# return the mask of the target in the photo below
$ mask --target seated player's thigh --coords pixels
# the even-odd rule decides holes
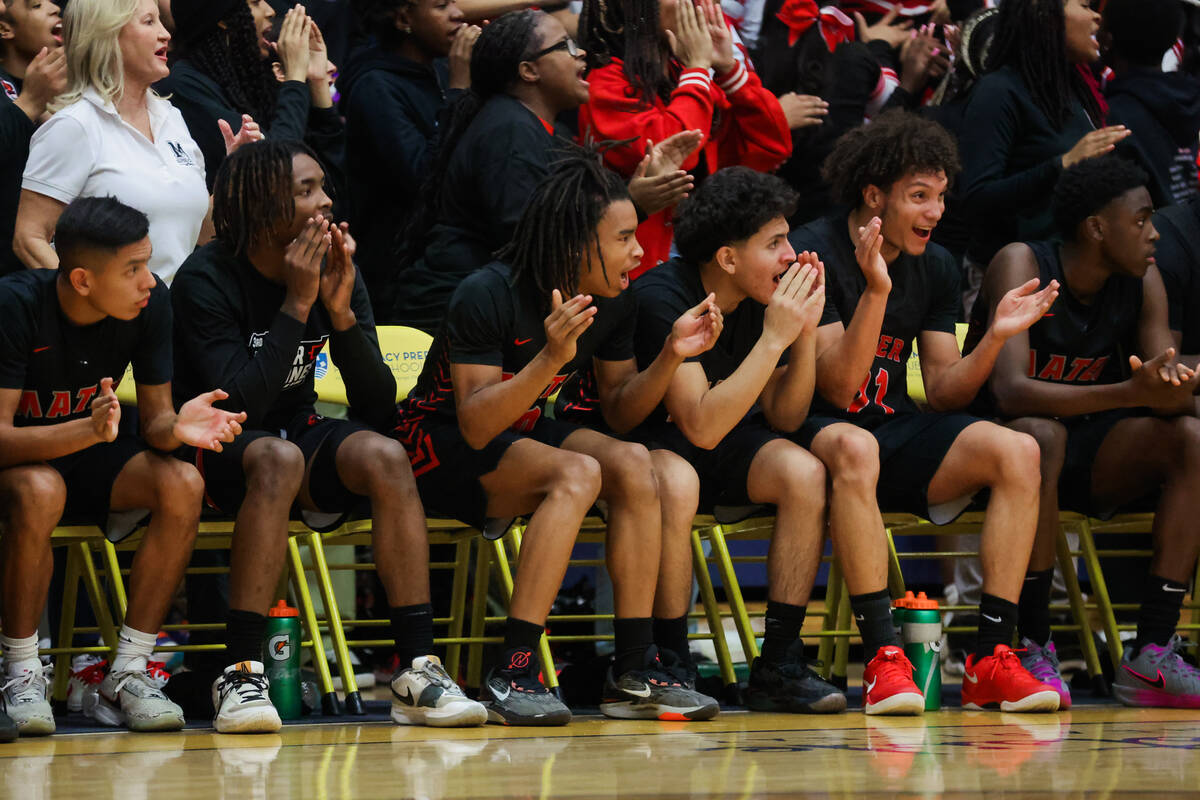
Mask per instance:
[[[1144,497],[1158,488],[1172,471],[1183,467],[1181,434],[1177,420],[1146,416],[1142,417],[1129,417],[1116,422],[1101,442],[1092,465],[1091,492],[1093,498],[1104,498],[1105,507],[1116,508]]]
[[[114,510],[142,509],[159,510],[165,506],[178,510],[194,510],[196,514],[200,514],[204,488],[203,479],[195,466],[172,456],[149,450],[145,450],[133,456],[124,464],[113,483],[110,508]]]
[[[930,507],[949,502],[987,487],[994,487],[1003,481],[1021,476],[1032,479],[1034,486],[1039,482],[1039,456],[1037,444],[1031,436],[1004,427],[989,421],[980,420],[967,426],[958,434],[929,483],[927,490],[927,499]]]
[[[562,449],[592,457],[600,464],[602,476],[600,497],[608,501],[655,502],[657,494],[654,466],[647,448],[642,444],[624,441],[589,428],[580,428],[571,433],[562,443]]]
[[[499,518],[515,517],[532,513],[558,485],[586,484],[590,482],[595,463],[590,457],[541,443],[533,439],[522,437],[508,446],[494,470],[480,477],[479,481],[487,496],[487,516]]]

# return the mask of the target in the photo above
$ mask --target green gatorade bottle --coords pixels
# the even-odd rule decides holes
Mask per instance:
[[[938,710],[941,706],[941,686],[940,655],[942,630],[941,617],[936,600],[929,599],[923,591],[914,597],[911,591],[895,604],[900,612],[898,616],[901,622],[901,634],[906,655],[914,667],[914,680],[925,696],[925,710]]]
[[[285,600],[279,600],[277,605],[269,610],[264,649],[266,656],[265,672],[269,680],[269,696],[281,719],[296,719],[302,715],[300,668],[300,651],[301,633],[297,609],[288,607]]]

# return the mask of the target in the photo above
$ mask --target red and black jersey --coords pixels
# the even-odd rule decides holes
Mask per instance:
[[[397,435],[404,441],[406,431],[427,414],[440,414],[456,420],[456,406],[450,364],[477,364],[501,368],[505,381],[520,372],[546,345],[544,321],[549,314],[549,304],[514,285],[508,265],[494,261],[468,276],[454,292],[443,323],[431,346],[423,370],[413,391],[398,407]],[[631,293],[624,292],[616,298],[594,298],[598,311],[588,329],[578,338],[575,358],[564,366],[522,417],[509,423],[518,432],[528,431],[541,416],[547,400],[578,370],[591,366],[593,357],[614,362],[634,359],[633,334],[637,305]]]
[[[919,257],[902,253],[888,268],[892,282],[873,364],[854,400],[848,408],[837,408],[818,393],[813,400],[814,414],[841,417],[857,421],[919,411],[907,392],[907,364],[916,338],[923,330],[954,334],[960,301],[958,270],[953,258],[945,249],[931,242]],[[848,327],[866,286],[866,280],[857,262],[849,233],[847,213],[842,213],[817,220],[792,232],[788,238],[796,251],[815,251],[824,263],[826,272],[826,302],[820,325],[841,322]]]
[[[1027,376],[1037,380],[1076,385],[1100,385],[1117,383],[1128,378],[1127,356],[1135,352],[1143,294],[1142,280],[1130,276],[1111,275],[1091,303],[1083,303],[1072,294],[1065,279],[1058,242],[1026,242],[1037,262],[1041,286],[1057,279],[1061,287],[1058,298],[1046,314],[1028,330],[1029,346]],[[968,337],[968,349],[981,338],[987,327],[989,302],[984,302],[982,297],[972,310],[971,327]]]
[[[167,286],[157,277],[148,304],[132,321],[109,317],[89,325],[75,325],[63,315],[56,290],[58,270],[24,270],[0,279],[0,316],[5,321],[0,328],[0,388],[21,390],[21,397],[13,422],[15,426],[48,425],[89,416],[101,379],[108,377],[118,382],[132,361],[136,381],[148,385],[162,385],[172,378],[172,315]]]
[[[605,165],[629,179],[644,156],[647,143],[656,143],[685,130],[702,130],[702,145],[682,163],[685,170],[698,171],[697,178],[714,172],[721,167],[740,165],[766,172],[776,170],[792,153],[791,131],[777,98],[764,88],[756,74],[739,61],[729,74],[710,77],[708,69],[684,69],[679,72],[676,87],[666,103],[657,97],[646,103],[633,87],[619,58],[588,73],[589,101],[579,109],[580,138],[587,142],[632,140],[604,152]],[[650,217],[638,227],[637,237],[645,252],[641,267],[631,274],[635,278],[669,257],[672,234],[670,208]]]

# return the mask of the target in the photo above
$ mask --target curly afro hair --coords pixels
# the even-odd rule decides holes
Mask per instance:
[[[1114,58],[1126,58],[1135,65],[1157,67],[1161,64],[1165,52],[1171,48],[1182,32],[1185,20],[1184,6],[1180,0],[1109,0],[1103,11],[1103,28],[1111,35],[1110,56]]]
[[[719,170],[700,184],[699,188],[680,204],[674,221],[675,243],[684,260],[696,265],[708,262],[721,247],[750,238],[774,218],[791,216],[797,206],[798,195],[787,183],[775,176],[758,172],[748,167],[736,166]]]
[[[837,202],[856,207],[862,202],[862,192],[870,184],[886,191],[900,178],[914,172],[944,172],[949,181],[960,171],[956,142],[951,135],[938,124],[899,109],[886,112],[869,123],[849,131],[839,138],[822,168],[822,175]]]
[[[1056,228],[1067,241],[1075,241],[1078,227],[1084,220],[1100,211],[1117,198],[1129,191],[1147,185],[1149,178],[1145,171],[1135,163],[1114,154],[1082,160],[1066,169],[1058,179],[1052,201],[1052,212]]]

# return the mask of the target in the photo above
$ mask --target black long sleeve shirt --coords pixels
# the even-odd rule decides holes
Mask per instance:
[[[175,393],[179,401],[219,387],[230,395],[219,406],[247,413],[246,430],[292,431],[313,413],[316,400],[314,369],[326,341],[346,385],[351,416],[378,428],[390,422],[395,404],[395,379],[380,354],[372,310],[361,276],[357,276],[351,304],[359,324],[345,331],[335,332],[327,312],[318,299],[304,323],[281,311],[288,289],[267,279],[245,259],[235,256],[223,243],[215,240],[194,252],[181,267],[170,290],[175,317]]]
[[[14,102],[21,89],[21,82],[0,69],[0,243],[0,275],[22,269],[23,265],[12,251],[15,221],[19,205],[22,177],[29,151],[29,143],[36,127],[35,123]]]

